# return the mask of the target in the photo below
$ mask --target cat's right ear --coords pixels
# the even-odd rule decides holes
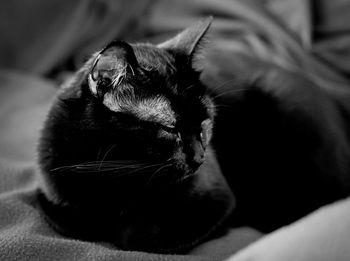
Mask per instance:
[[[210,16],[197,22],[192,25],[181,32],[173,38],[162,43],[157,46],[160,48],[170,50],[176,50],[180,52],[185,54],[191,58],[192,58],[200,45],[213,20],[213,16]]]
[[[138,67],[138,63],[132,47],[132,46],[122,41],[113,41],[100,51],[96,57],[94,61],[90,72],[88,76],[88,81],[90,90],[92,94],[99,98],[103,97],[106,92],[113,88],[115,88],[122,83],[125,78],[126,78],[128,73],[134,74]]]

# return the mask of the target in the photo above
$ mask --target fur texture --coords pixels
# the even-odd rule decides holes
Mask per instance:
[[[46,121],[39,146],[39,155],[43,181],[41,202],[52,224],[65,235],[79,239],[109,242],[122,249],[169,253],[183,252],[213,234],[232,211],[234,200],[209,145],[214,117],[214,107],[204,87],[199,80],[199,73],[193,69],[192,61],[196,47],[209,26],[210,20],[204,20],[174,38],[174,45],[169,41],[161,47],[144,44],[130,45],[121,41],[114,41],[92,57],[76,75],[75,80],[58,94]]]

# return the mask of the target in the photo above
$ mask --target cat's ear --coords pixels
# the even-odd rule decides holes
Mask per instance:
[[[128,73],[134,74],[138,66],[138,63],[134,52],[132,47],[128,43],[121,41],[113,41],[100,51],[94,61],[90,72],[88,76],[88,81],[90,90],[94,95],[99,97],[103,96],[106,91],[110,88],[115,87],[121,83]]]
[[[204,19],[200,20],[191,26],[187,28],[174,37],[158,45],[159,49],[160,48],[171,50],[171,49],[180,51],[191,57],[193,56],[210,26],[214,17],[211,16]]]

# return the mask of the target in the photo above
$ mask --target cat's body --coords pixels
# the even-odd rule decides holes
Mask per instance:
[[[204,239],[218,227],[232,211],[234,200],[209,145],[214,114],[214,107],[199,80],[199,73],[192,68],[192,55],[197,44],[209,25],[208,21],[194,31],[183,32],[190,42],[173,47],[167,42],[163,48],[144,44],[130,45],[119,41],[113,42],[92,58],[77,74],[74,81],[59,93],[46,121],[39,148],[40,165],[43,173],[43,193],[41,199],[44,209],[57,229],[68,236],[95,241],[109,242],[121,248],[159,252],[181,252]]]
[[[120,41],[113,42],[92,57],[76,75],[73,81],[58,94],[44,127],[39,148],[39,161],[42,172],[42,187],[41,202],[52,224],[65,235],[86,240],[109,242],[123,249],[168,253],[185,251],[209,236],[223,223],[250,225],[262,230],[269,231],[294,220],[319,206],[344,195],[336,177],[323,177],[322,171],[314,161],[314,153],[319,153],[321,139],[313,136],[314,126],[295,125],[294,113],[289,119],[276,101],[259,89],[249,90],[226,109],[220,109],[215,121],[215,107],[199,77],[199,73],[193,69],[193,62],[196,58],[195,51],[210,23],[208,19],[189,28],[174,38],[157,46],[142,44],[130,45]],[[210,140],[214,131],[213,150]],[[322,199],[323,189],[329,189]],[[286,201],[280,205],[279,197]],[[237,209],[233,210],[237,198]],[[234,117],[233,125],[228,122]],[[295,165],[285,166],[293,161]],[[316,193],[308,197],[310,191]]]
[[[350,120],[350,90],[329,85],[319,84],[302,71],[288,71],[278,66],[247,57],[248,61],[235,60],[225,54],[217,54],[215,58],[211,57],[209,61],[214,61],[213,70],[219,65],[227,65],[214,76],[221,78],[215,80],[223,83],[215,101],[218,107],[213,138],[213,144],[219,164],[236,198],[236,207],[232,219],[235,225],[246,225],[254,227],[261,231],[269,232],[298,220],[318,208],[348,196],[350,191]],[[210,72],[206,72],[203,78],[204,82],[210,82]],[[226,84],[227,79],[234,79],[233,84]],[[213,84],[211,88],[217,88],[218,84]],[[239,63],[249,63],[242,67]],[[251,71],[242,71],[248,67]],[[226,124],[230,120],[235,124]]]

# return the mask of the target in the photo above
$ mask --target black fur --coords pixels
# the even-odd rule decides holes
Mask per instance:
[[[201,27],[193,27],[194,32],[184,38],[186,44],[190,43],[188,37],[194,37],[189,50],[182,45],[157,47],[147,44],[130,45],[116,40],[94,56],[77,74],[74,80],[58,94],[45,123],[39,147],[39,157],[43,183],[40,199],[50,221],[62,234],[79,239],[109,242],[122,249],[169,253],[182,252],[197,244],[212,234],[228,216],[232,210],[234,202],[233,197],[221,173],[209,144],[214,113],[213,105],[199,79],[199,73],[192,68],[193,49],[208,24],[204,23]],[[119,78],[112,84],[114,76]]]
[[[235,196],[237,203],[234,214],[231,219],[233,226],[250,226],[264,232],[269,232],[293,222],[320,207],[350,195],[350,142],[347,136],[346,122],[348,122],[346,115],[350,115],[350,111],[347,105],[350,94],[345,92],[340,94],[335,91],[325,91],[307,78],[297,73],[288,72],[278,68],[264,65],[264,79],[255,81],[252,85],[246,82],[237,82],[233,88],[239,91],[225,95],[219,95],[215,102],[219,105],[216,119],[213,142],[219,164]],[[226,124],[230,120],[234,124]]]

